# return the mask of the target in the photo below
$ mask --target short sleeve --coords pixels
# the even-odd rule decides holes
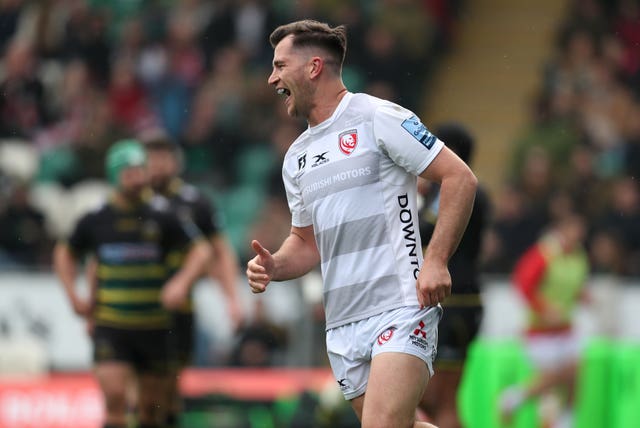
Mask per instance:
[[[198,239],[202,238],[202,232],[191,219],[181,219],[176,215],[167,212],[164,218],[165,229],[163,235],[165,248],[169,249],[184,248],[194,241]]]
[[[93,231],[95,226],[95,222],[92,215],[86,215],[78,221],[67,240],[67,244],[74,253],[79,255],[84,254],[93,250],[95,246],[93,236]]]
[[[404,108],[392,103],[386,103],[377,108],[374,117],[373,126],[376,143],[395,163],[414,175],[419,175],[427,168],[443,147],[444,143],[431,133],[415,114]]]
[[[212,206],[209,202],[202,197],[194,206],[193,219],[197,226],[205,236],[212,236],[219,232],[220,228]]]
[[[288,203],[292,218],[292,225],[296,227],[305,227],[312,224],[312,219],[309,213],[306,209],[302,197],[302,193],[297,181],[287,168],[287,162],[284,163],[282,175]]]

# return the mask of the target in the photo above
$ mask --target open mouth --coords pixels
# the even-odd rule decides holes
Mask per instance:
[[[287,97],[291,95],[290,91],[288,89],[284,88],[278,88],[276,92],[277,92],[278,95],[288,96]]]

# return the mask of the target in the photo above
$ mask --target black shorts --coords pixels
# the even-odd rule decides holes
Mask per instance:
[[[193,313],[177,312],[172,313],[172,327],[169,334],[169,340],[171,352],[170,356],[173,364],[180,368],[184,368],[192,363],[194,351],[195,343],[194,337],[195,333],[195,318]]]
[[[436,366],[442,368],[452,367],[453,368],[459,368],[463,364],[466,357],[469,346],[478,333],[483,313],[482,305],[476,306],[444,306],[444,312],[438,328],[438,350],[436,360]]]
[[[93,338],[94,350],[93,354],[95,363],[111,361],[121,361],[131,364],[138,373],[166,374],[169,369],[169,335],[167,329],[153,330],[136,330],[116,328],[104,326],[96,326]]]

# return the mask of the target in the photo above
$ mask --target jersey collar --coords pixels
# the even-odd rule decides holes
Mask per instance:
[[[321,132],[332,124],[341,113],[345,110],[349,103],[353,95],[351,92],[347,92],[340,101],[338,105],[331,116],[327,119],[319,124],[313,127],[309,126],[308,129],[309,134],[313,135]]]

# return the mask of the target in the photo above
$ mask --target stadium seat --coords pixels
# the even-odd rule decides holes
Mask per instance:
[[[70,206],[72,213],[72,219],[74,223],[83,215],[92,210],[99,207],[102,203],[106,201],[111,190],[110,184],[102,180],[85,180],[76,184],[69,190]]]
[[[79,162],[75,153],[72,149],[64,147],[52,149],[42,153],[39,160],[38,172],[36,178],[37,182],[65,182],[73,178],[77,173]]]
[[[0,143],[0,168],[6,175],[15,177],[25,182],[30,182],[37,172],[39,163],[39,155],[36,149],[28,141],[20,140],[2,140]]]
[[[244,149],[235,159],[235,170],[238,175],[238,183],[241,185],[255,186],[263,188],[269,175],[273,168],[276,161],[275,153],[269,144],[265,143],[250,146]]]
[[[45,217],[45,226],[50,236],[54,238],[61,238],[65,236],[70,232],[72,225],[72,217],[71,219],[72,210],[69,201],[69,194],[62,186],[56,183],[51,182],[47,183],[39,183],[32,186],[30,193],[30,201],[32,205],[43,213]]]

